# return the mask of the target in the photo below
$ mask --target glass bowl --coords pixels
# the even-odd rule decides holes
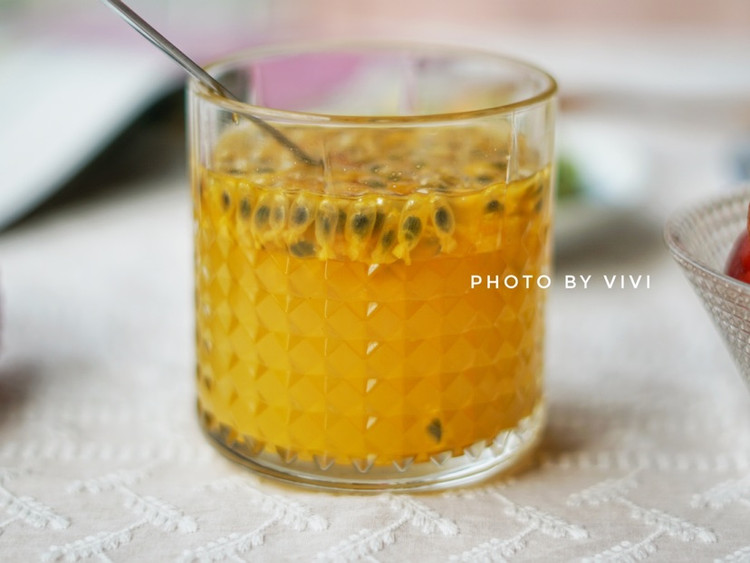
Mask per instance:
[[[750,284],[736,280],[724,274],[726,264],[736,240],[747,226],[750,186],[744,186],[740,191],[716,198],[676,214],[668,221],[665,230],[665,239],[673,257],[680,266],[700,298],[729,349],[745,381],[750,385]]]

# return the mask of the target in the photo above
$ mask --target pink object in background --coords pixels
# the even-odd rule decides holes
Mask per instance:
[[[309,104],[329,92],[332,84],[337,84],[351,76],[361,64],[358,56],[342,54],[328,59],[325,64],[317,63],[314,69],[308,63],[308,56],[304,55],[279,59],[271,59],[260,63],[253,67],[253,82],[259,85],[259,93],[253,101],[255,104],[273,108],[291,110],[300,109],[300,104]],[[305,85],[301,90],[300,84]]]

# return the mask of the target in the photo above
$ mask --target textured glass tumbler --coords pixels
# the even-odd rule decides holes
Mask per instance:
[[[194,81],[189,87],[190,161],[194,203],[198,411],[203,429],[224,453],[262,474],[304,485],[364,491],[434,489],[473,481],[514,464],[537,443],[544,421],[543,370],[545,288],[549,285],[553,150],[556,84],[548,74],[521,62],[486,53],[444,47],[388,44],[257,50],[240,54],[208,68],[241,102],[218,96]]]

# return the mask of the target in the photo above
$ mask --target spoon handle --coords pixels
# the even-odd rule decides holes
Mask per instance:
[[[144,37],[174,60],[193,77],[221,96],[236,101],[240,100],[228,90],[219,82],[148,23],[121,0],[102,0]],[[256,116],[249,114],[242,115],[267,132],[305,163],[311,165],[320,165],[321,161],[311,157],[295,143],[280,131]]]

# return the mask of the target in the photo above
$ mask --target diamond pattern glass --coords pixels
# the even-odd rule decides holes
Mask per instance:
[[[267,475],[307,485],[362,490],[435,488],[472,480],[516,462],[537,441],[543,420],[544,290],[536,281],[548,273],[552,211],[551,178],[554,82],[540,71],[500,57],[394,49],[352,51],[346,55],[359,61],[357,74],[316,86],[313,105],[284,107],[280,115],[263,115],[277,131],[311,157],[305,162],[234,106],[226,107],[194,83],[190,90],[191,162],[195,223],[196,328],[198,405],[202,426],[224,453]],[[370,117],[319,117],[349,99],[357,79],[372,93],[389,93],[391,84],[414,90],[410,109],[385,110],[369,99]],[[252,104],[269,104],[274,76],[271,59],[229,62],[227,79],[245,81]],[[296,54],[312,65],[341,63],[341,53]],[[483,72],[464,83],[452,82],[453,72],[470,75],[483,66]],[[407,60],[415,64],[412,78],[402,73]],[[381,85],[371,84],[385,73],[396,73]],[[487,94],[497,107],[483,110]],[[440,108],[457,114],[430,115]],[[521,283],[506,287],[509,276]],[[489,89],[485,80],[499,81]]]
[[[747,228],[748,206],[750,202],[750,189],[745,189],[708,202],[677,214],[666,224],[665,237],[671,253],[684,272],[722,336],[746,382],[750,385],[750,285],[726,276],[724,272],[733,246],[740,234]]]

